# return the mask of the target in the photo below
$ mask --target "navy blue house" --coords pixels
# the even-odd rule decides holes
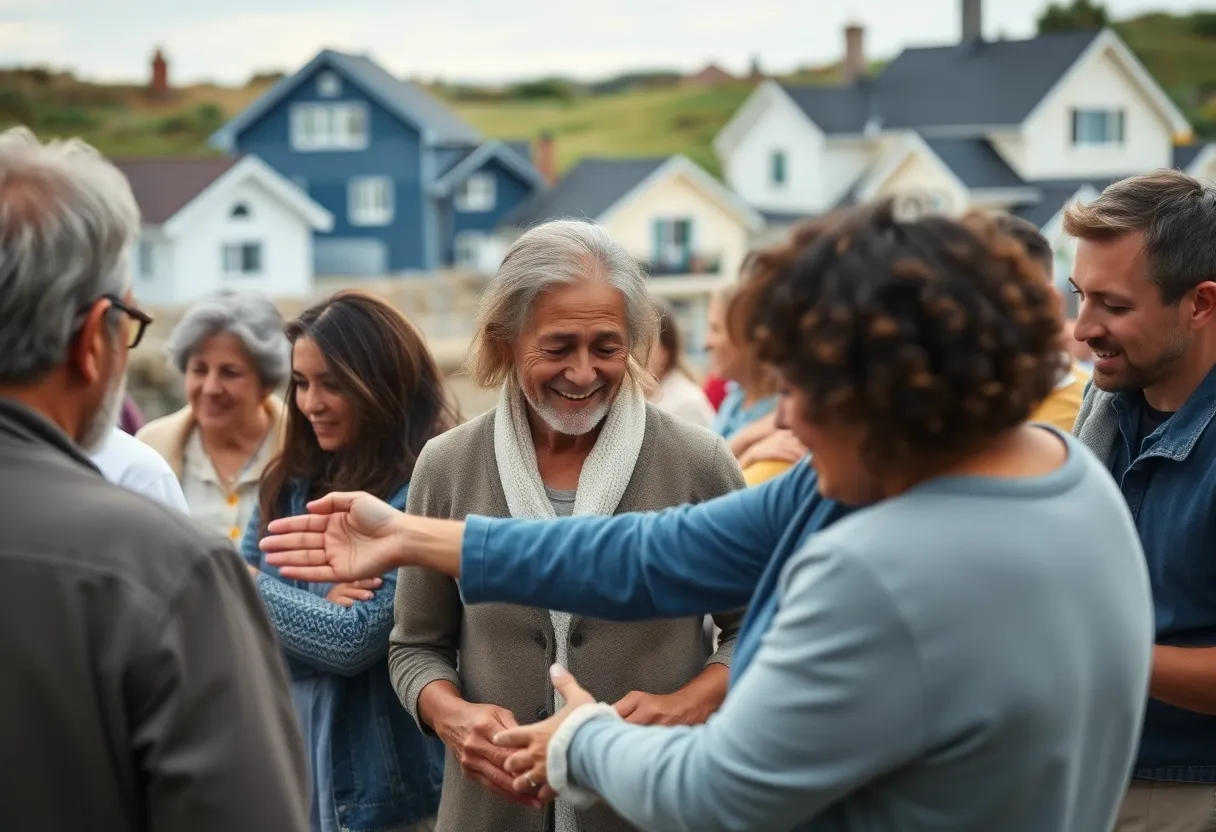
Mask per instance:
[[[316,234],[314,249],[317,275],[371,276],[476,265],[482,246],[504,215],[546,184],[524,144],[487,140],[446,106],[416,84],[396,78],[368,58],[324,50],[296,74],[285,78],[213,136],[211,145],[231,154],[254,154],[295,183],[336,218],[331,231]]]

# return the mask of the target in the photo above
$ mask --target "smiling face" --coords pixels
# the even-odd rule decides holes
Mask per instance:
[[[1132,233],[1110,240],[1082,240],[1078,243],[1072,281],[1082,301],[1074,331],[1074,338],[1085,343],[1093,352],[1094,382],[1100,389],[1113,392],[1153,387],[1168,377],[1187,351],[1190,333],[1183,320],[1183,312],[1189,301],[1171,304],[1163,302],[1158,286],[1150,280],[1142,233]]]
[[[350,445],[355,436],[355,410],[349,398],[337,383],[316,343],[308,337],[299,337],[292,348],[292,375],[295,405],[308,421],[322,450],[333,453]]]
[[[189,356],[186,367],[186,396],[198,425],[205,431],[234,431],[257,420],[259,410],[270,391],[263,384],[252,359],[239,338],[229,333],[216,333],[201,340]]]
[[[553,430],[566,435],[583,435],[595,429],[604,419],[625,375],[629,355],[624,300],[620,292],[602,280],[593,279],[554,287],[539,296],[532,308],[530,322],[516,342],[513,360],[524,395],[532,410]]]

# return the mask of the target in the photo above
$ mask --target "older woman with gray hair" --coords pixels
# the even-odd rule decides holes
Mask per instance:
[[[417,462],[406,508],[410,513],[458,519],[470,515],[537,518],[653,510],[710,499],[743,486],[742,474],[723,440],[646,402],[646,363],[656,324],[643,277],[631,256],[600,227],[586,222],[561,220],[537,226],[516,240],[482,297],[468,368],[480,386],[499,389],[498,405],[493,410],[428,442]],[[425,731],[437,733],[448,748],[438,829],[442,832],[614,832],[633,828],[603,806],[581,811],[559,800],[552,808],[515,791],[502,767],[506,754],[490,742],[497,730],[544,718],[561,708],[548,683],[548,667],[555,661],[566,663],[601,701],[613,702],[621,715],[637,724],[694,724],[704,721],[723,701],[739,615],[715,616],[723,632],[716,652],[702,617],[622,624],[513,605],[463,606],[456,582],[433,571],[407,567],[399,576],[389,656],[390,670],[401,701]]]
[[[238,541],[257,503],[258,485],[264,468],[279,451],[283,405],[273,392],[290,373],[290,354],[279,311],[268,297],[254,292],[224,288],[192,304],[170,335],[165,348],[170,364],[185,376],[186,408],[147,424],[136,436],[158,451],[176,473],[193,517]]]

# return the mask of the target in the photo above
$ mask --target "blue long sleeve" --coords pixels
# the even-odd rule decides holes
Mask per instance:
[[[649,513],[539,521],[477,517],[467,518],[463,545],[461,591],[466,603],[493,601],[524,604],[614,620],[633,620],[707,614],[745,607],[796,511],[810,499],[818,499],[813,472],[807,465],[799,465],[786,474],[755,488],[739,491],[696,505]]]
[[[256,584],[282,648],[287,655],[319,670],[345,676],[355,676],[387,657],[389,634],[393,626],[396,571],[383,575],[383,583],[370,601],[361,601],[347,608],[291,584],[263,570],[257,577]],[[261,524],[260,513],[256,508],[241,542],[241,555],[248,564],[264,570],[263,555],[257,545]]]
[[[786,600],[749,671],[739,681],[718,713],[706,725],[693,728],[642,727],[611,719],[591,719],[576,732],[566,757],[574,784],[595,791],[629,822],[643,829],[709,832],[720,830],[787,829],[807,821],[883,771],[893,770],[916,753],[924,738],[919,663],[911,635],[893,640],[891,634],[906,629],[894,602],[864,564],[844,558],[802,556],[788,568],[780,595]],[[874,679],[890,679],[892,684],[873,684]]]

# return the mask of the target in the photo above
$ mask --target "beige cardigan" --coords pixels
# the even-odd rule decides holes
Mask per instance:
[[[502,604],[463,606],[455,580],[421,568],[401,569],[396,592],[395,625],[390,638],[389,662],[392,679],[403,705],[418,720],[417,699],[424,686],[439,679],[452,682],[470,702],[492,703],[511,710],[521,725],[534,722],[551,714],[552,694],[547,671],[555,656],[554,631],[548,610]],[[729,664],[741,614],[715,616],[722,631],[718,651],[711,656],[702,618],[621,623],[575,616],[569,629],[569,669],[599,701],[615,702],[633,689],[659,694],[671,693],[688,683],[709,663]],[[736,461],[721,438],[648,404],[644,440],[633,475],[618,508],[619,513],[654,510],[711,499],[744,486]],[[494,410],[429,441],[417,461],[406,508],[414,514],[459,519],[469,514],[509,517],[494,450]],[[539,811],[508,803],[462,775],[458,762],[448,751],[437,832],[547,832],[553,828],[552,807]],[[602,804],[577,815],[581,832],[619,832],[632,828]]]

